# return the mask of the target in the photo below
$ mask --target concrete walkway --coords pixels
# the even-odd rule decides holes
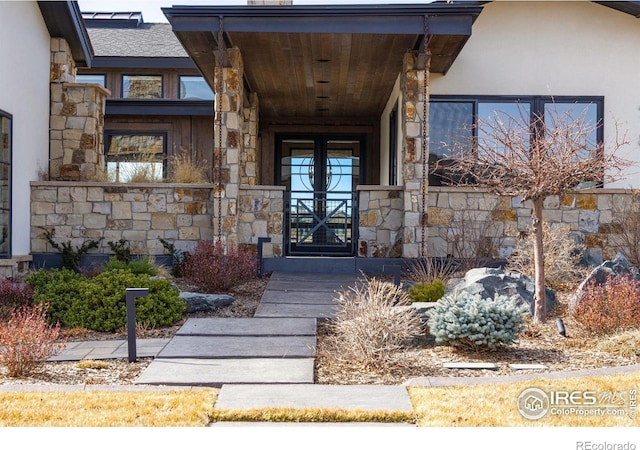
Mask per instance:
[[[465,384],[495,384],[544,378],[561,378],[634,372],[640,371],[640,365],[571,372],[530,374],[501,377],[425,377],[413,379],[401,386],[374,385],[332,386],[314,384],[314,364],[317,321],[331,317],[335,312],[334,293],[356,283],[356,275],[324,274],[289,274],[273,273],[254,317],[239,319],[212,318],[208,319],[189,319],[172,339],[141,339],[137,341],[137,356],[155,358],[132,386],[59,386],[13,385],[0,386],[0,392],[24,391],[135,390],[197,389],[208,386],[221,387],[215,407],[219,409],[292,408],[336,408],[351,410],[411,412],[412,408],[406,386],[445,386]],[[74,342],[52,360],[58,361],[90,359],[127,358],[127,340]]]

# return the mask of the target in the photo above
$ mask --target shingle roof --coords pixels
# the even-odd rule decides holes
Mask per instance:
[[[189,57],[173,32],[170,23],[142,23],[134,28],[124,27],[120,28],[108,27],[101,27],[87,23],[86,27],[96,56],[141,57]]]

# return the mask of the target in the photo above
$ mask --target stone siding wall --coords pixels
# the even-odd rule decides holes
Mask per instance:
[[[403,229],[404,202],[403,197],[403,188],[399,186],[361,186],[357,188],[359,197],[358,206],[358,227],[359,231],[358,248],[358,257],[382,258],[391,257],[402,257]]]
[[[105,170],[103,148],[104,118],[106,99],[111,93],[99,85],[76,83],[76,69],[69,45],[63,38],[51,38],[50,109],[50,161],[48,175],[50,179],[80,181],[94,178]]]
[[[508,257],[515,247],[517,238],[530,229],[532,205],[530,201],[522,203],[518,197],[498,197],[484,190],[478,189],[439,187],[430,187],[428,215],[429,233],[429,256],[442,257],[449,255],[455,256],[452,242],[463,233],[461,226],[475,226],[477,231],[484,224],[490,225],[484,229],[487,235],[499,247],[497,257]],[[555,196],[547,198],[544,203],[543,218],[551,223],[562,223],[568,225],[573,236],[585,243],[590,261],[597,262],[614,257],[617,251],[616,240],[620,231],[619,223],[627,212],[634,206],[634,194],[630,191],[619,189],[589,189],[577,191],[562,197]]]
[[[103,239],[95,253],[111,253],[108,243],[126,239],[135,251],[144,255],[161,255],[167,253],[158,238],[172,242],[177,248],[187,251],[192,251],[200,240],[215,240],[213,224],[217,219],[217,210],[213,185],[165,184],[126,184],[81,182],[31,182],[31,251],[35,253],[58,253],[45,239],[45,230],[53,231],[56,243],[70,241],[75,246],[80,246],[84,241]],[[282,242],[283,189],[278,187],[244,186],[239,195],[240,210],[238,215],[241,234],[240,244],[257,244],[259,237],[271,237],[272,241],[264,256],[281,256]]]

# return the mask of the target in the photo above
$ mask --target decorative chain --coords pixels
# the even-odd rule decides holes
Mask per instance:
[[[421,194],[421,212],[420,216],[421,230],[421,243],[420,254],[423,259],[426,255],[426,236],[427,214],[426,204],[427,194],[428,172],[427,174],[428,166],[427,162],[428,156],[428,134],[427,130],[428,124],[427,120],[428,106],[428,82],[430,59],[428,48],[428,16],[424,15],[424,57],[423,80],[423,103],[421,161],[422,165]]]
[[[223,18],[221,15],[219,19],[218,44],[218,53],[215,66],[216,74],[216,82],[217,91],[216,95],[217,115],[216,122],[218,134],[218,147],[215,156],[215,164],[216,190],[215,194],[217,199],[217,238],[220,243],[222,239],[222,189],[223,185],[222,174],[222,133],[222,110],[223,78],[222,56],[223,46]]]

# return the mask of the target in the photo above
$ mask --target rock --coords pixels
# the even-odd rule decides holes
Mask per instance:
[[[633,276],[640,284],[640,272],[637,267],[630,263],[622,254],[618,253],[614,259],[605,261],[601,264],[592,270],[590,274],[579,285],[574,295],[570,299],[569,304],[570,310],[575,310],[578,306],[582,297],[585,286],[593,282],[598,285],[605,284],[608,276],[617,275]]]
[[[187,312],[206,311],[212,311],[218,308],[230,305],[235,300],[232,296],[224,294],[209,294],[190,292],[181,292],[179,297],[186,302],[187,308]]]
[[[493,299],[496,294],[514,299],[518,305],[527,305],[532,316],[534,312],[534,280],[524,275],[515,273],[508,272],[495,268],[477,268],[468,271],[463,279],[457,279],[448,284],[445,294],[446,297],[455,293],[466,292],[470,294],[479,294],[482,298]],[[555,293],[552,289],[546,288],[546,301],[547,311],[551,311],[557,305]]]

